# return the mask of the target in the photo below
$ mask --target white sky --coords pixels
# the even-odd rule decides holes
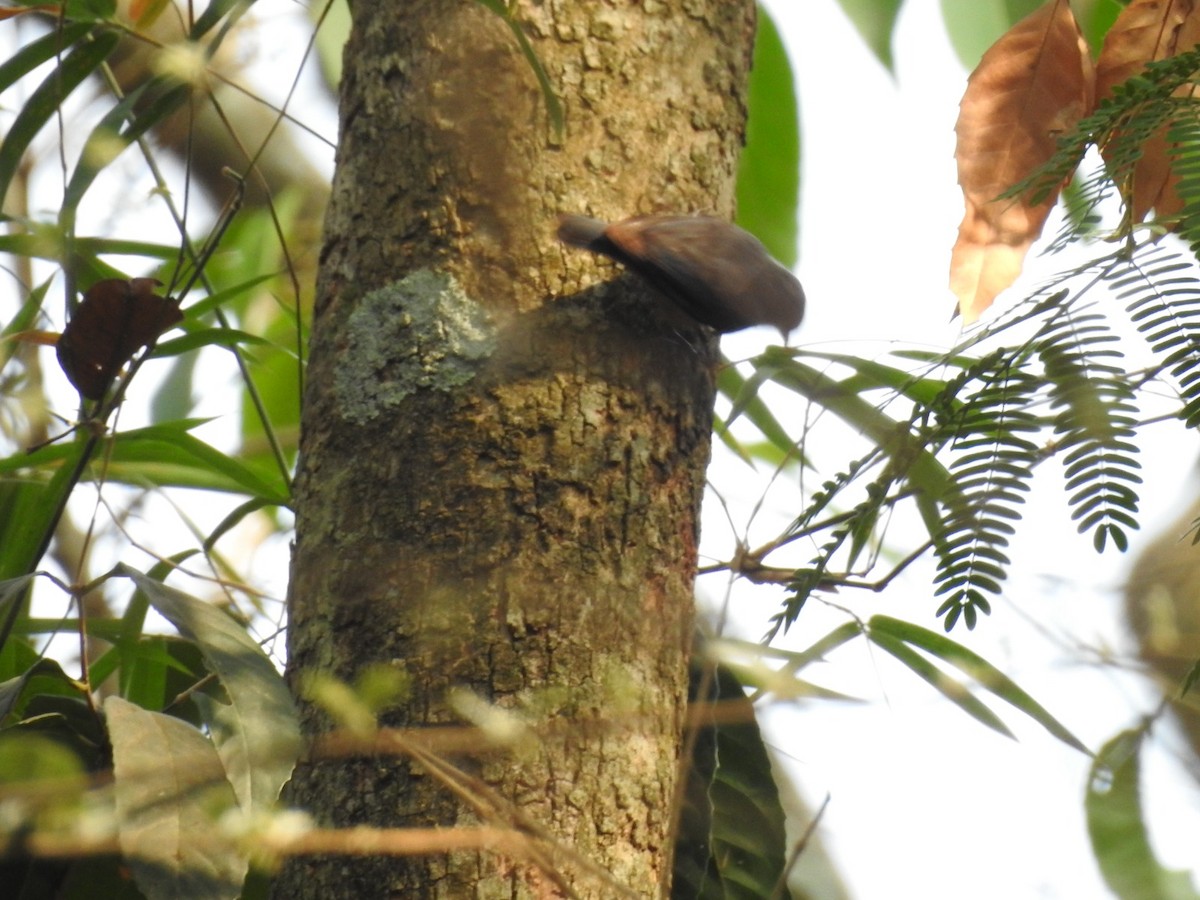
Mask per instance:
[[[856,899],[921,898],[928,900],[1108,897],[1087,843],[1082,797],[1090,762],[1008,707],[991,704],[1021,740],[1010,741],[975,723],[911,674],[859,643],[838,653],[820,672],[821,683],[873,701],[867,708],[817,701],[769,712],[770,740],[813,803],[832,795],[820,832]],[[906,0],[897,37],[895,79],[874,61],[834,0],[768,0],[790,50],[800,90],[803,139],[801,274],[809,300],[809,315],[795,340],[804,346],[882,354],[892,340],[945,347],[958,339],[958,325],[948,323],[954,302],[946,286],[948,260],[963,206],[955,183],[953,126],[966,75],[946,41],[936,0]],[[1139,679],[1085,664],[1085,648],[1130,650],[1116,592],[1128,561],[1111,552],[1100,558],[1066,521],[1057,472],[1042,473],[1013,551],[1014,565],[1005,596],[972,634],[960,628],[952,636],[999,666],[1094,749],[1153,709],[1156,702]],[[1153,840],[1167,867],[1197,869],[1200,792],[1175,759],[1184,742],[1165,722],[1145,758],[1145,780]],[[1151,535],[1175,508],[1195,457],[1196,441],[1165,430],[1148,447],[1142,509]],[[843,592],[837,599],[864,617],[881,612],[937,629],[928,566],[920,566],[881,596]],[[736,628],[753,639],[775,607],[773,594],[761,588],[734,591]],[[798,650],[832,629],[844,618],[811,602],[785,643]],[[761,537],[795,511],[786,487],[774,486],[766,504],[778,517],[755,528]],[[716,503],[705,509],[706,546],[723,547],[729,531]],[[752,333],[725,338],[724,349],[732,359],[756,353],[766,336]],[[726,498],[742,480],[736,461],[715,464],[711,477]],[[724,582],[709,577],[700,589],[714,603],[723,596]],[[1050,259],[1030,266],[1050,273],[1062,261]],[[737,505],[743,517],[754,496]]]

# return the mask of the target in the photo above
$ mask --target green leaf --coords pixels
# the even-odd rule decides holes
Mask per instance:
[[[872,642],[890,654],[966,713],[988,727],[1007,737],[1016,738],[1000,718],[970,692],[968,688],[931,663],[901,640],[896,639],[882,630],[878,631],[872,628],[866,633]]]
[[[188,306],[185,311],[188,321],[184,323],[184,327],[188,327],[189,323],[199,320],[221,306],[238,297],[251,291],[256,287],[279,276],[280,272],[268,272],[249,277],[239,283],[212,294]]]
[[[22,717],[26,705],[34,695],[69,697],[80,700],[84,695],[80,684],[66,675],[57,661],[42,658],[22,674],[0,683],[0,727],[9,727]]]
[[[825,688],[797,677],[796,673],[807,664],[821,657],[810,655],[815,652],[822,655],[861,633],[856,623],[847,623],[825,637],[812,648],[802,653],[776,651],[760,643],[719,638],[706,639],[703,645],[704,661],[720,666],[722,670],[736,677],[742,686],[753,689],[752,700],[763,694],[769,694],[777,700],[792,700],[798,698],[817,698],[847,702],[861,702],[859,698]],[[767,657],[789,661],[782,669],[768,665],[765,661]]]
[[[320,27],[315,36],[315,46],[325,83],[335,89],[341,80],[343,51],[351,30],[351,18],[347,0],[333,0],[326,5],[320,6],[314,4],[308,7],[310,14],[314,21],[320,21]]]
[[[70,20],[103,21],[110,19],[114,16],[117,8],[116,0],[66,0],[65,9],[66,18]]]
[[[748,118],[745,143],[738,166],[736,190],[737,204],[737,224],[759,238],[771,254],[788,268],[795,264],[797,255],[800,184],[800,139],[798,106],[791,65],[775,24],[760,4],[752,67],[748,88]]]
[[[894,72],[894,63],[892,47],[893,37],[899,13],[903,0],[839,0],[840,5],[872,52],[887,69]]]
[[[290,774],[301,747],[298,718],[288,689],[272,663],[241,625],[215,606],[169,587],[123,564],[114,573],[131,578],[152,604],[185,638],[198,644],[210,671],[217,676],[230,701],[226,704],[195,697],[213,734],[222,763],[240,806],[246,813],[271,808]]]
[[[951,43],[960,60],[968,70],[974,69],[985,51],[1005,32],[1014,24],[1042,5],[1043,0],[960,0],[941,0],[942,14]]]
[[[728,426],[739,416],[743,416],[758,429],[778,453],[777,463],[789,458],[802,463],[804,458],[799,454],[797,443],[778,420],[769,406],[757,394],[765,378],[746,378],[735,366],[723,358],[717,374],[717,387],[720,393],[728,397],[734,405],[728,420],[724,421],[715,416],[715,429],[726,443],[748,461],[748,456],[732,436]]]
[[[0,147],[0,197],[5,197],[27,149],[40,130],[57,112],[67,97],[103,63],[119,42],[119,33],[102,29],[94,35],[93,39],[77,45],[30,95],[11,123]]]
[[[1179,691],[1179,698],[1183,699],[1186,694],[1194,687],[1200,677],[1200,657],[1193,664],[1184,678]]]
[[[0,736],[0,784],[9,785],[25,782],[40,782],[53,781],[64,795],[73,789],[80,794],[86,789],[87,781],[80,759],[60,741],[36,732],[18,732],[8,731]],[[5,824],[11,828],[11,819]]]
[[[1155,856],[1147,834],[1140,797],[1140,751],[1145,732],[1143,728],[1122,731],[1102,747],[1091,768],[1085,799],[1088,831],[1094,854],[1106,884],[1119,900],[1200,900],[1186,873],[1169,871],[1163,868]]]
[[[191,435],[185,430],[190,424],[186,421],[178,423],[166,423],[119,434],[110,463],[154,463],[177,466],[182,470],[191,469],[198,474],[208,473],[213,476],[220,476],[247,493],[276,505],[287,505],[290,501],[287,487],[279,480],[268,480],[238,460],[223,453]]]
[[[700,716],[685,787],[684,810],[676,855],[674,895],[705,900],[754,900],[772,896],[786,866],[785,820],[777,786],[763,739],[744,686],[732,671],[722,666],[714,669],[709,695],[694,697]],[[703,723],[704,703],[718,700],[727,711],[732,707],[740,713],[736,722],[714,725]],[[693,690],[704,681],[693,668]]]
[[[482,6],[500,17],[508,26],[512,32],[520,50],[534,74],[541,90],[551,125],[557,137],[562,137],[564,125],[564,114],[561,102],[554,90],[548,75],[523,30],[520,23],[513,15],[513,7],[498,0],[475,0]]]
[[[244,463],[219,451],[186,432],[200,424],[202,420],[180,420],[119,433],[110,438],[103,461],[92,462],[96,477],[103,475],[107,480],[137,485],[179,486],[236,493],[245,493],[274,505],[286,506],[290,501],[287,487],[281,479],[264,476]],[[77,459],[81,442],[46,446],[29,454],[0,459],[0,475],[55,467],[55,479]],[[16,549],[0,545],[0,563],[27,542],[22,542]],[[50,490],[31,480],[42,493]],[[3,500],[4,484],[0,482],[0,501]],[[35,490],[31,503],[40,503]],[[4,525],[0,519],[0,537]]]
[[[252,498],[239,506],[228,514],[212,530],[204,539],[204,548],[206,552],[210,552],[220,538],[238,525],[248,516],[255,512],[274,505],[257,498]]]
[[[940,398],[948,383],[941,379],[919,376],[910,371],[869,359],[843,354],[805,350],[805,358],[817,358],[844,365],[853,370],[853,374],[841,382],[844,387],[857,393],[872,389],[885,390],[904,396],[924,406],[931,405]]]
[[[56,57],[59,53],[77,42],[92,30],[92,25],[87,23],[67,23],[60,29],[49,33],[23,46],[6,61],[0,65],[0,93],[6,91],[21,78],[28,75],[41,65]]]
[[[161,358],[175,356],[196,350],[206,346],[216,346],[232,348],[244,345],[270,345],[269,341],[260,336],[236,329],[216,328],[207,328],[187,332],[183,336],[157,344],[151,358]]]
[[[15,631],[5,640],[0,648],[0,679],[5,679],[18,677],[33,666],[43,657],[28,640],[16,638]],[[29,619],[20,619],[21,624]],[[16,609],[20,613],[20,606]],[[1,611],[4,605],[0,605]]]
[[[906,423],[895,420],[864,399],[851,387],[802,362],[782,347],[778,353],[770,350],[754,361],[758,370],[747,384],[747,388],[736,400],[728,421],[733,421],[753,395],[750,391],[751,384],[757,390],[756,380],[768,379],[803,396],[833,413],[859,431],[895,462],[912,487],[925,494],[930,499],[943,501],[957,495],[957,489],[948,471],[920,442]]]
[[[234,796],[215,747],[200,731],[180,719],[143,709],[115,695],[105,700],[104,708],[113,755],[113,791],[118,817],[118,835],[123,857],[148,900],[174,900],[178,898],[237,898],[248,867],[248,861],[220,831],[215,818],[234,805]]]
[[[868,635],[875,643],[882,636],[914,646],[957,668],[994,695],[1024,713],[1061,741],[1085,754],[1091,754],[1085,745],[1080,741],[1043,707],[1013,681],[977,654],[942,634],[891,617],[876,615],[868,621]]]
[[[188,98],[189,88],[170,79],[160,77],[145,82],[130,92],[103,117],[89,135],[65,191],[58,218],[66,231],[72,230],[77,207],[88,189],[101,171],[117,158],[124,149],[177,109]]]
[[[63,255],[64,239],[61,229],[55,225],[18,219],[24,230],[20,233],[0,235],[0,251],[17,256],[61,262]],[[159,244],[142,241],[107,238],[75,237],[73,247],[74,252],[86,260],[93,261],[101,254],[142,257],[158,262],[171,261],[179,254],[178,245]],[[120,270],[107,266],[99,277],[125,277]]]
[[[1115,0],[1090,0],[1081,4],[1073,4],[1072,7],[1083,34],[1094,54],[1097,56],[1103,44],[1103,40],[1109,29],[1123,8],[1123,5]]]
[[[189,34],[189,39],[195,41],[204,36],[232,12],[231,20],[236,20],[253,4],[254,0],[212,0],[195,22]]]
[[[31,290],[17,312],[0,333],[0,338],[7,338],[22,331],[30,329],[36,324],[47,291],[52,279],[47,280]],[[12,358],[17,346],[17,341],[0,339],[0,369],[4,368]]]
[[[43,476],[0,481],[0,578],[12,578],[33,572],[37,567],[60,516],[67,497],[74,485],[84,457],[90,450],[88,441],[74,441],[52,448],[60,465],[48,479]],[[14,472],[30,467],[30,459],[35,455],[18,453],[0,462],[0,471]],[[0,633],[0,643],[5,638]]]

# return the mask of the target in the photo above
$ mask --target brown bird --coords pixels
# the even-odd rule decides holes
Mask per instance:
[[[606,255],[638,273],[694,319],[723,333],[758,325],[774,325],[785,338],[803,319],[805,295],[797,278],[770,256],[761,243],[746,231],[717,218],[701,216],[656,216],[636,217],[609,224],[581,215],[560,215],[557,235],[562,242]]]

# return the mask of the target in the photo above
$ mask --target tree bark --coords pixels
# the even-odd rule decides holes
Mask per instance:
[[[401,4],[355,2],[340,99],[340,146],[320,271],[303,419],[289,631],[289,679],[298,688],[305,673],[327,673],[350,682],[369,664],[400,670],[412,689],[381,720],[389,727],[460,723],[446,696],[461,689],[534,725],[556,723],[533,742],[456,760],[556,839],[641,897],[662,891],[670,872],[669,823],[685,708],[699,509],[709,451],[715,344],[710,332],[685,320],[635,279],[554,240],[554,218],[560,210],[611,217],[661,211],[731,214],[736,157],[742,141],[754,12],[753,0],[626,4],[561,2],[519,3],[516,14],[565,105],[566,131],[555,133],[533,73],[504,22],[478,2],[414,0]],[[563,853],[551,863],[484,851],[430,857],[292,860],[275,880],[275,897],[538,897],[562,895],[568,883],[581,896],[614,896],[614,890]],[[328,826],[511,825],[512,817],[455,795],[422,764],[391,758],[311,761],[298,768],[289,797]],[[305,728],[314,737],[332,724],[315,706],[303,706]]]

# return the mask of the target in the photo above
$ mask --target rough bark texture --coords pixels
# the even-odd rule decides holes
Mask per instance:
[[[532,72],[503,21],[471,0],[411,0],[405,4],[352,2],[355,21],[342,84],[339,162],[327,221],[305,404],[289,641],[289,676],[317,670],[351,681],[366,664],[388,664],[411,676],[412,695],[383,718],[387,726],[460,722],[445,704],[447,690],[459,687],[533,722],[618,723],[624,729],[567,728],[531,747],[455,761],[476,773],[552,834],[643,897],[657,892],[670,869],[667,835],[685,702],[699,508],[709,450],[714,346],[710,333],[681,319],[635,280],[554,240],[554,217],[562,210],[606,217],[660,211],[732,212],[734,169],[742,138],[753,25],[753,0],[522,3],[516,12],[567,108],[565,134],[555,135]],[[525,860],[485,852],[405,859],[308,859],[293,861],[276,881],[275,897],[557,897],[548,875]],[[424,769],[400,758],[312,763],[299,769],[289,798],[328,825],[470,825],[480,819]],[[560,859],[562,873],[582,896],[613,896],[615,891]],[[328,718],[310,706],[303,712],[310,735],[330,727]]]

